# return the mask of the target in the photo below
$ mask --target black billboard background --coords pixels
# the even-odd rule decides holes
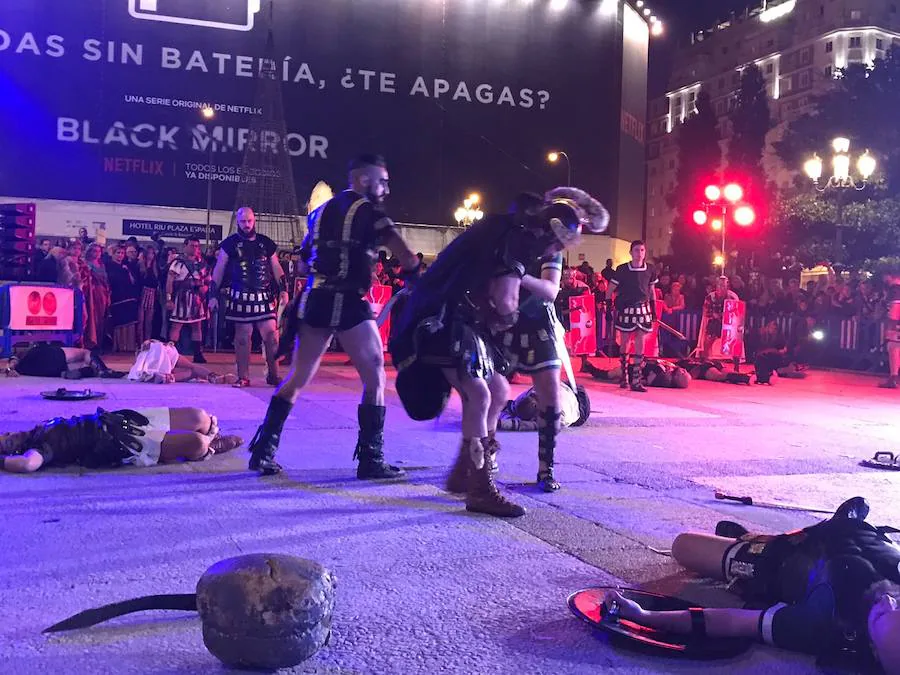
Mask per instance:
[[[488,209],[504,208],[514,192],[565,183],[565,166],[546,164],[546,151],[559,148],[571,155],[576,183],[608,202],[617,202],[620,135],[621,77],[621,18],[602,11],[599,2],[571,2],[559,11],[547,0],[525,3],[458,0],[278,0],[274,6],[274,30],[279,72],[289,75],[283,86],[287,130],[303,136],[308,146],[315,136],[327,139],[327,157],[302,155],[291,160],[301,205],[319,179],[341,189],[347,160],[362,150],[386,154],[392,177],[391,214],[406,222],[446,223],[467,193],[479,190]],[[156,3],[143,0],[5,0],[0,11],[0,85],[6,99],[0,109],[0,193],[31,197],[205,208],[208,153],[192,147],[190,129],[203,122],[197,108],[174,107],[173,100],[215,104],[219,109],[211,127],[249,128],[252,114],[228,106],[256,107],[257,78],[237,76],[237,56],[262,57],[270,21],[267,3],[253,17],[255,27],[247,31],[139,19],[129,15],[129,6],[158,6],[151,14],[239,22],[253,0],[160,0]],[[138,133],[140,141],[157,140],[157,135],[141,125],[166,126],[178,146],[141,148],[117,143],[84,143],[85,123],[101,142],[115,121]],[[224,147],[212,160],[219,175],[233,175],[243,159],[240,152]],[[213,208],[232,209],[238,184],[214,182]],[[450,99],[461,81],[474,101],[478,84],[491,85],[493,104]],[[142,64],[120,63],[123,42],[142,53]],[[163,68],[163,49],[178,50],[180,68]],[[210,72],[185,68],[196,49]],[[436,77],[448,81],[449,91],[437,100],[433,96]],[[380,91],[381,73],[393,73],[393,93]],[[516,105],[498,101],[506,86]],[[374,71],[367,91],[360,70]],[[419,76],[432,95],[414,89]],[[149,97],[169,100],[169,105],[148,104]]]

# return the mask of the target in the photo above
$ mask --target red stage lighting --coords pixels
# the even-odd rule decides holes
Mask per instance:
[[[704,194],[707,200],[713,202],[717,201],[721,198],[722,192],[718,186],[714,185],[708,185],[705,189]]]
[[[711,221],[711,228],[715,231],[721,231],[723,227],[723,222],[721,218],[716,218]]]
[[[739,185],[735,183],[731,183],[726,185],[723,192],[725,199],[733,203],[737,203],[743,199],[744,193],[743,188]]]
[[[693,212],[693,219],[696,224],[701,226],[706,224],[707,220],[707,214],[705,210],[699,210],[699,209]]]
[[[752,225],[755,220],[756,215],[752,207],[745,205],[743,205],[734,210],[734,222],[740,226],[745,227]]]

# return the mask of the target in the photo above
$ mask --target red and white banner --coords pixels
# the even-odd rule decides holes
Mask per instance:
[[[19,285],[9,285],[10,313],[9,330],[18,330],[37,331],[44,330],[49,331],[72,330],[74,326],[75,304],[74,290],[66,288]]]
[[[725,300],[719,350],[724,359],[744,358],[744,328],[746,317],[746,306],[744,302],[739,300]]]
[[[710,360],[732,360],[736,358],[744,359],[744,330],[746,315],[746,306],[744,301],[729,299],[724,302],[721,333],[713,342],[710,348],[709,356]],[[700,325],[697,343],[697,351],[702,352],[707,331],[708,318],[704,312]]]
[[[565,342],[570,355],[593,355],[597,352],[596,304],[593,293],[589,291],[582,295],[569,297],[570,321],[570,328],[565,335]]]
[[[390,300],[392,296],[392,287],[385,285],[373,285],[367,294],[366,299],[369,303],[376,318],[380,315],[385,306]],[[390,333],[390,318],[389,315],[379,328],[380,333],[383,345],[383,351],[387,351],[388,340]]]

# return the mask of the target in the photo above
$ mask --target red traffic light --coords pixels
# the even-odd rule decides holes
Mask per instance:
[[[742,205],[735,209],[733,218],[736,224],[745,227],[752,225],[755,220],[756,215],[752,207],[746,205]]]
[[[714,185],[708,185],[705,189],[704,194],[707,200],[713,202],[717,201],[721,198],[722,194],[721,190],[718,186]]]
[[[723,192],[725,199],[733,203],[741,201],[744,195],[744,191],[742,187],[735,183],[731,183],[726,185]]]
[[[706,224],[707,220],[707,214],[705,210],[696,210],[693,214],[693,219],[696,224],[701,226]]]

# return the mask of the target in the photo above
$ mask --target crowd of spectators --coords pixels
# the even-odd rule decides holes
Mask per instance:
[[[877,278],[868,278],[857,272],[842,277],[828,271],[802,284],[799,273],[777,278],[768,278],[752,271],[749,275],[729,274],[730,287],[747,306],[748,314],[767,318],[788,315],[811,317],[817,320],[837,318],[857,318],[877,321],[884,318],[886,309],[884,290]],[[707,275],[687,273],[662,266],[657,270],[659,277],[658,287],[667,311],[701,311],[706,297],[715,289],[717,274]],[[599,304],[608,300],[609,280],[614,269],[612,260],[606,260],[606,266],[597,273],[588,261],[563,269],[562,300],[569,295],[582,293],[589,288]]]

